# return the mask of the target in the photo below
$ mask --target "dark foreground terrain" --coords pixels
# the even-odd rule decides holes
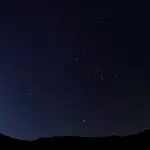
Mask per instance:
[[[0,134],[0,140],[1,148],[3,145],[6,149],[8,147],[11,148],[32,148],[47,149],[65,149],[63,150],[70,149],[68,150],[77,149],[109,149],[113,148],[122,149],[127,149],[131,148],[133,149],[137,148],[148,149],[150,148],[150,130],[148,130],[134,135],[132,135],[121,137],[117,136],[93,138],[79,137],[59,137],[43,138],[32,141],[24,141],[16,139]]]

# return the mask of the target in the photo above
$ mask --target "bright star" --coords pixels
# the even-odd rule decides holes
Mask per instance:
[[[81,124],[87,123],[88,122],[84,119],[85,120],[82,120]]]

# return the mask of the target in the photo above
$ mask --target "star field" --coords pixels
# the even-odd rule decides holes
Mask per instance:
[[[39,137],[64,136],[106,136],[114,134],[123,135],[138,132],[150,127],[149,114],[150,114],[149,87],[149,52],[146,51],[149,46],[148,42],[149,36],[149,28],[144,26],[142,22],[139,18],[143,18],[142,12],[139,12],[142,5],[137,2],[136,6],[131,3],[115,4],[110,0],[100,1],[71,1],[67,0],[63,1],[56,0],[55,2],[49,1],[44,2],[37,1],[31,2],[27,1],[20,4],[15,1],[11,4],[12,8],[7,8],[7,12],[4,16],[6,3],[2,8],[2,14],[0,26],[0,68],[0,92],[0,132],[4,134],[22,139],[34,139]]]

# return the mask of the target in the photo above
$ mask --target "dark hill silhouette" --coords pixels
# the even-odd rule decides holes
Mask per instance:
[[[120,137],[120,136],[100,137],[84,137],[64,136],[47,138],[41,138],[36,140],[30,141],[25,141],[9,137],[2,134],[0,134],[0,139],[1,147],[4,143],[6,149],[7,145],[9,148],[10,146],[15,147],[23,148],[28,147],[28,148],[32,147],[40,149],[64,149],[88,149],[109,149],[113,148],[126,149],[133,148],[133,149],[142,147],[142,149],[150,147],[149,140],[150,142],[150,130],[147,130],[145,131],[137,134],[125,136]]]

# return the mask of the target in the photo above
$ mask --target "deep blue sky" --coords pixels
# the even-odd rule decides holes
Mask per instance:
[[[57,0],[53,2],[49,1],[18,2],[16,1],[10,2],[8,1],[1,5],[0,38],[0,132],[4,134],[22,139],[34,139],[39,137],[50,136],[74,135],[85,136],[106,136],[115,133],[119,135],[124,135],[141,131],[150,127],[150,122],[149,117],[150,113],[149,70],[149,53],[145,51],[149,49],[149,36],[148,21],[146,24],[144,19],[143,4],[136,2],[136,6],[130,2],[113,4],[110,0],[100,1],[61,1]]]

